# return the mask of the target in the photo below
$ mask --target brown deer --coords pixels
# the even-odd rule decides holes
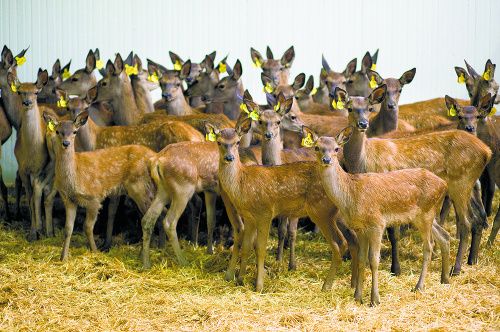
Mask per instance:
[[[206,57],[201,63],[197,63],[191,62],[191,66],[189,74],[183,79],[187,82],[188,89],[193,85],[197,77],[201,75],[201,74],[205,68],[204,62],[206,61]],[[174,69],[176,69],[175,67],[180,68],[186,63],[176,54],[170,51],[169,50],[169,55],[174,66]],[[197,108],[205,105],[201,99],[201,94],[200,96],[192,97],[187,96],[189,99],[189,103],[192,108]],[[207,55],[211,60],[213,64],[217,52],[215,51],[208,55]]]
[[[68,78],[56,86],[59,88],[66,91],[70,95],[76,95],[82,98],[86,96],[88,90],[97,85],[97,80],[94,71],[97,67],[97,62],[101,63],[98,48],[95,51],[89,50],[85,63],[85,67],[77,70]],[[96,103],[89,108],[89,112],[92,119],[98,124],[102,126],[113,125],[113,108],[107,103]]]
[[[336,98],[342,100],[349,112],[349,124],[356,126],[352,136],[343,147],[343,160],[346,170],[351,174],[371,172],[378,173],[402,169],[422,167],[428,170],[445,180],[448,186],[448,194],[454,203],[457,219],[457,232],[461,237],[453,274],[457,275],[461,270],[462,259],[467,246],[468,234],[471,229],[471,223],[467,217],[469,204],[471,200],[471,193],[475,183],[481,174],[491,157],[491,150],[477,138],[463,131],[451,131],[439,132],[407,139],[368,139],[365,134],[369,126],[368,116],[373,105],[382,101],[385,94],[385,85],[374,90],[368,98],[360,97],[349,97],[345,91],[340,89],[335,90]],[[397,231],[396,234],[389,233],[393,250],[393,262],[390,271],[398,275],[400,271],[397,254]],[[480,237],[485,220],[475,220],[472,226],[473,232],[473,237]],[[477,252],[471,253],[471,257],[477,257]]]
[[[369,52],[366,52],[362,60],[361,65],[361,70],[355,72],[350,76],[348,78],[345,84],[346,90],[350,96],[361,96],[365,97],[369,96],[373,89],[369,84],[370,78],[367,73],[367,70],[375,70],[376,64],[378,57],[378,48],[372,57]]]
[[[48,125],[52,124],[57,136],[57,146],[54,185],[61,195],[65,205],[66,213],[65,238],[61,260],[68,260],[70,240],[76,215],[77,206],[82,206],[86,208],[86,219],[84,225],[84,229],[93,252],[98,252],[93,235],[93,229],[102,201],[107,197],[125,189],[130,197],[135,201],[141,212],[145,213],[152,199],[154,188],[150,175],[150,159],[156,154],[146,147],[138,145],[130,145],[110,148],[89,152],[75,153],[74,144],[77,130],[85,123],[89,115],[87,110],[79,115],[75,121],[58,121],[57,117],[48,112],[44,112],[44,118]]]
[[[270,87],[273,89],[282,84],[288,84],[289,79],[290,75],[290,69],[293,63],[295,56],[294,47],[292,46],[285,52],[280,60],[275,60],[271,49],[267,46],[266,54],[267,60],[263,58],[259,52],[252,48],[250,49],[252,62],[258,67],[262,69],[263,73],[271,79],[270,83]]]
[[[322,56],[322,62],[323,70],[322,70],[328,89],[330,96],[333,97],[333,93],[336,87],[343,88],[345,91],[346,87],[347,79],[354,74],[357,64],[357,57],[350,61],[343,72],[336,72],[331,69],[329,65],[324,56]],[[347,113],[343,114],[347,116]]]
[[[433,243],[433,236],[440,245],[442,257],[441,283],[449,283],[449,234],[436,223],[435,219],[443,203],[447,190],[446,182],[427,170],[422,168],[401,170],[380,174],[357,174],[353,175],[345,172],[340,165],[337,156],[339,148],[348,141],[353,129],[349,126],[335,138],[323,137],[319,138],[312,132],[305,127],[305,132],[312,140],[316,150],[321,182],[328,196],[338,208],[348,227],[355,231],[359,242],[358,265],[352,268],[358,269],[356,289],[354,295],[356,301],[362,303],[362,293],[365,267],[368,259],[372,274],[371,305],[377,305],[381,302],[378,287],[378,269],[382,236],[385,228],[410,223],[419,230],[423,243],[423,264],[421,273],[415,291],[423,290],[424,281],[431,258]]]
[[[138,124],[143,124],[161,121],[180,121],[190,125],[202,133],[205,133],[204,121],[209,121],[214,124],[221,128],[235,128],[235,123],[227,118],[224,114],[204,114],[204,113],[189,115],[170,115],[157,111],[159,112],[150,113],[146,114],[139,119]]]
[[[221,189],[227,196],[232,206],[244,220],[244,227],[243,238],[235,236],[235,244],[229,267],[225,279],[230,280],[234,278],[236,263],[240,254],[239,249],[241,245],[241,262],[238,280],[241,284],[246,273],[247,260],[254,241],[254,236],[257,232],[256,246],[257,266],[256,291],[260,292],[263,288],[264,266],[264,261],[270,224],[273,218],[278,217],[298,218],[308,216],[317,224],[330,245],[332,252],[332,262],[327,276],[323,286],[323,290],[330,290],[338,267],[348,246],[353,256],[353,266],[357,266],[356,260],[357,252],[355,236],[344,227],[345,237],[338,227],[338,222],[336,218],[338,210],[327,197],[319,178],[319,165],[315,162],[306,162],[287,164],[276,166],[245,166],[241,162],[238,146],[241,137],[250,127],[251,119],[247,119],[235,129],[224,129],[220,131],[214,127],[212,129],[216,136],[219,152],[219,178]],[[357,272],[354,268],[351,282],[355,285]]]
[[[65,66],[61,68],[61,64],[59,59],[57,59],[54,64],[52,69],[52,73],[49,77],[48,83],[42,89],[39,93],[37,99],[39,103],[43,103],[52,104],[57,103],[58,100],[55,94],[55,90],[56,86],[71,75],[69,71],[71,63],[71,59]]]
[[[129,76],[132,87],[134,93],[134,97],[137,107],[142,114],[147,114],[151,113],[155,111],[152,99],[151,92],[152,91],[159,87],[159,83],[148,80],[148,71],[143,69],[142,62],[140,58],[135,54],[132,59],[131,68],[130,67],[131,74]]]
[[[37,95],[42,88],[48,81],[48,73],[39,69],[36,83],[26,83],[20,84],[18,79],[10,71],[7,76],[7,81],[19,95],[22,102],[21,117],[22,115],[21,124],[17,136],[14,151],[18,164],[18,171],[22,181],[23,185],[26,189],[28,201],[30,205],[31,227],[29,239],[34,241],[37,237],[37,232],[42,232],[42,211],[41,204],[43,189],[51,180],[50,171],[46,169],[49,162],[49,158],[45,141],[45,135],[46,127],[42,122],[40,111],[46,110],[52,112],[51,110],[37,104]],[[47,225],[47,235],[49,235],[49,229],[52,225]]]

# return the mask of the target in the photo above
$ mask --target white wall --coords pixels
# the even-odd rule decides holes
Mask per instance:
[[[267,44],[272,48],[275,57],[280,57],[287,48],[294,44],[296,56],[292,69],[293,77],[302,72],[315,75],[316,84],[321,65],[321,54],[324,54],[332,69],[342,71],[352,58],[358,57],[358,69],[364,52],[380,49],[377,70],[384,77],[400,77],[404,71],[416,67],[417,73],[414,81],[404,89],[400,102],[405,103],[446,95],[467,99],[465,87],[457,83],[453,66],[464,66],[464,58],[481,74],[486,60],[490,58],[494,63],[500,63],[500,30],[499,26],[500,0],[414,1],[390,0],[379,1],[355,0],[343,1],[311,0],[307,1],[261,0],[242,1],[230,0],[205,1],[201,0],[168,1],[96,0],[77,1],[49,0],[0,0],[0,38],[15,54],[29,45],[26,64],[19,68],[18,73],[21,81],[34,81],[38,67],[50,69],[58,57],[64,65],[72,59],[71,73],[82,67],[89,49],[100,48],[102,60],[113,58],[117,51],[125,57],[132,50],[143,59],[150,58],[172,68],[168,53],[169,49],[184,58],[198,62],[215,49],[218,61],[229,52],[229,63],[233,65],[237,58],[242,61],[244,86],[262,103],[265,99],[260,81],[260,69],[252,67],[249,49],[253,47],[264,55]],[[12,181],[16,162],[11,152],[13,143],[2,146],[2,165],[8,181]]]

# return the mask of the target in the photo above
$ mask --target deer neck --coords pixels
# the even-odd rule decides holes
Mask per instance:
[[[32,160],[40,156],[40,151],[47,151],[45,140],[45,134],[42,129],[41,118],[36,101],[32,108],[28,110],[22,110],[22,119],[21,124],[16,142],[16,150],[19,148],[23,155]]]
[[[366,172],[365,168],[366,162],[366,146],[368,142],[367,140],[366,133],[360,131],[355,128],[349,141],[345,144],[343,148],[344,164],[348,172],[352,174],[362,173]]]
[[[91,151],[95,150],[96,144],[96,140],[97,132],[99,128],[89,116],[87,122],[77,130],[77,137],[84,151]]]
[[[141,78],[137,76],[133,76],[131,79],[131,83],[134,94],[136,105],[139,112],[144,113],[150,113],[154,112],[154,108],[152,100],[151,92],[145,85]]]
[[[495,154],[500,152],[500,125],[495,126],[496,123],[492,121],[491,117],[484,118],[479,118],[477,125],[477,137],[492,149]]]
[[[192,113],[192,109],[186,101],[186,100],[181,90],[182,89],[178,89],[172,101],[165,101],[166,107],[166,113],[170,115],[185,115],[190,114]]]
[[[223,114],[223,104],[221,103],[212,103],[214,102],[206,104],[206,113],[209,114]]]
[[[234,162],[228,163],[224,163],[219,160],[219,178],[220,184],[224,191],[231,197],[236,197],[241,196],[241,183],[244,183],[240,180],[242,177],[243,166],[240,161],[239,153],[236,153]]]
[[[223,103],[223,114],[227,116],[230,120],[237,120],[241,111],[240,110],[240,103],[239,105],[237,98],[236,91],[235,89],[234,94],[231,95],[230,99]]]
[[[75,151],[74,145],[65,149],[58,141],[58,147],[56,150],[55,175],[55,179],[54,186],[62,193],[67,193],[69,188],[76,188],[77,178],[76,156]]]
[[[282,70],[281,75],[281,80],[280,84],[288,84],[288,83],[290,76],[290,68],[288,67],[285,68],[287,69]]]
[[[281,138],[279,134],[271,138],[273,139],[268,140],[263,137],[262,142],[262,165],[281,165],[281,153],[283,149],[283,144]]]
[[[9,121],[16,130],[19,131],[21,124],[21,119],[22,109],[21,98],[18,93],[14,93],[9,86],[4,87],[0,87],[1,91],[1,97],[2,97],[7,117]]]
[[[135,122],[143,113],[137,108],[132,87],[127,77],[122,86],[121,93],[119,97],[114,99],[111,103],[114,109],[113,120],[116,125],[133,125]]]
[[[338,161],[337,157],[332,158],[333,164],[327,167],[321,166],[319,168],[320,178],[326,193],[335,205],[343,212],[342,215],[345,216],[345,211],[349,211],[355,204],[351,188],[355,188],[356,183],[353,183],[352,175],[345,172],[341,167]]]
[[[200,107],[205,105],[205,104],[201,99],[201,97],[193,97],[189,98],[189,105],[193,108],[195,108]]]

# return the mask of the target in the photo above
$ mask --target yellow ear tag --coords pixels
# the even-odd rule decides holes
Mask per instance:
[[[154,83],[158,83],[159,80],[158,79],[157,73],[155,71],[153,74],[148,76],[148,80]]]
[[[377,87],[377,83],[374,76],[371,76],[371,79],[369,83],[370,88],[375,89]]]
[[[249,113],[249,118],[250,118],[254,121],[258,121],[259,119],[259,115],[257,111],[257,109],[254,109],[253,111]]]
[[[448,116],[456,116],[456,111],[453,104],[450,109],[448,111]]]
[[[274,107],[274,110],[277,111],[279,110],[281,105],[280,105],[279,101]]]
[[[22,66],[26,61],[26,58],[24,56],[19,58],[19,57],[16,56],[15,58],[18,66]]]
[[[136,75],[138,74],[138,68],[137,64],[133,66],[128,66],[130,65],[125,64],[126,72],[126,74],[130,76],[131,75],[133,74]]]
[[[253,62],[253,65],[255,68],[263,66],[262,65],[262,64],[258,58],[255,58],[255,62]]]
[[[225,64],[221,62],[219,64],[219,73],[225,73],[227,71],[226,64]]]
[[[272,93],[273,92],[273,88],[270,86],[269,82],[266,82],[266,86],[263,89],[264,92]]]
[[[316,94],[317,92],[317,88],[313,88],[313,89],[310,94],[312,96]]]
[[[206,134],[206,141],[208,141],[215,142],[216,140],[216,136],[214,132],[213,128],[211,128],[209,133]]]
[[[332,103],[333,108],[337,110],[340,110],[344,108],[343,102],[339,99],[336,103],[335,101],[335,99]]]
[[[51,131],[50,132],[54,131],[55,127],[53,122],[52,120],[50,121],[49,122],[47,126],[47,131]]]
[[[69,78],[71,75],[69,71],[68,72],[68,68],[65,68],[62,75],[62,78],[65,79]]]
[[[99,59],[99,60],[96,61],[96,68],[99,70],[103,68],[104,66],[104,61]]]
[[[63,108],[67,107],[67,104],[63,97],[61,96],[59,101],[57,101],[57,106],[61,108]]]
[[[483,76],[483,79],[488,81],[490,76],[490,71],[489,69],[483,74],[482,78]]]
[[[496,108],[494,107],[493,106],[489,114],[487,115],[490,116],[491,116],[495,114],[496,112]]]
[[[13,81],[11,84],[11,90],[14,92],[18,92],[18,90],[15,84],[14,83]]]
[[[179,61],[177,59],[174,65],[174,70],[180,71],[182,67]]]
[[[246,113],[249,114],[248,108],[247,108],[246,104],[242,103],[240,106],[240,109]]]
[[[321,71],[324,76],[327,76],[328,74],[325,69],[322,69]]]
[[[314,146],[314,141],[313,143],[312,137],[310,133],[308,133],[308,136],[302,139],[302,143],[301,141],[302,146],[307,147],[309,148]]]
[[[461,73],[460,77],[458,77],[458,83],[465,83],[466,81],[465,76],[464,78],[464,73]]]
[[[377,64],[373,63],[370,69],[373,71],[376,71],[376,65]]]

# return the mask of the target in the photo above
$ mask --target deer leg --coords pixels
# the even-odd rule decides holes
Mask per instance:
[[[500,229],[500,208],[496,213],[492,227],[492,229],[487,242],[487,244],[490,248],[492,246],[494,242],[498,232]]]
[[[1,165],[0,167],[0,186],[2,198],[4,202],[5,206],[5,218],[8,223],[12,222],[11,221],[11,218],[9,208],[8,199],[8,195],[7,188],[3,180],[2,171]]]
[[[50,237],[54,236],[53,217],[53,208],[54,204],[55,196],[57,192],[53,185],[53,180],[49,184],[44,187],[44,195],[45,215],[46,237]]]
[[[392,254],[391,273],[397,276],[401,275],[401,271],[399,261],[399,255],[398,244],[400,236],[400,229],[399,225],[394,227],[387,227],[387,231],[388,235],[391,245],[392,250]]]
[[[107,221],[106,236],[105,242],[103,246],[103,250],[107,250],[111,247],[113,230],[115,218],[118,208],[120,201],[120,197],[121,196],[117,195],[115,196],[111,196],[109,200]]]
[[[322,291],[330,291],[332,288],[333,280],[337,273],[338,268],[342,261],[342,256],[343,252],[342,247],[345,252],[345,243],[342,243],[343,238],[338,229],[336,223],[326,222],[327,220],[310,216],[313,221],[317,224],[321,232],[325,238],[328,242],[332,251],[332,258],[331,265],[322,287]]]
[[[287,232],[287,228],[288,218],[281,217],[279,218],[278,219],[278,247],[276,260],[280,262],[282,262],[285,243],[285,237]]]
[[[172,198],[171,204],[166,216],[163,221],[163,225],[178,261],[181,266],[187,266],[187,261],[184,257],[179,243],[176,229],[178,221],[183,212],[187,205],[192,194],[188,192],[181,196],[180,194]]]
[[[86,218],[83,227],[90,245],[91,251],[95,253],[98,252],[93,233],[95,222],[96,222],[100,207],[100,202],[92,202],[87,205],[86,212]]]
[[[481,186],[481,194],[482,200],[487,216],[491,216],[492,212],[492,202],[495,189],[495,183],[487,167],[483,172],[480,178],[479,178]]]
[[[161,213],[168,199],[167,195],[163,194],[165,193],[159,189],[156,194],[151,205],[143,217],[141,222],[142,226],[143,235],[142,258],[145,269],[151,269],[150,256],[150,244],[153,230],[157,220]]]
[[[77,205],[66,199],[64,199],[65,209],[66,213],[65,232],[65,237],[63,249],[60,260],[67,260],[68,256],[70,241],[73,230],[77,209]]]
[[[38,178],[34,178],[33,185],[33,191],[32,202],[34,210],[34,219],[36,227],[36,232],[41,233],[39,234],[43,233],[42,216],[42,197],[44,185],[40,179]],[[32,222],[33,220],[33,215],[32,217]]]
[[[442,227],[446,221],[448,217],[451,206],[451,202],[452,203],[450,198],[449,195],[446,195],[444,200],[442,208],[440,214],[440,219],[439,223]]]
[[[188,226],[188,231],[190,235],[190,241],[193,243],[197,243],[198,239],[198,233],[200,217],[202,205],[202,199],[196,194],[194,194],[189,202],[190,212],[190,220]]]
[[[422,237],[423,245],[423,264],[421,274],[417,283],[414,290],[417,291],[423,291],[424,283],[428,268],[428,266],[431,260],[432,250],[433,246],[432,229],[432,224],[425,224],[420,227],[420,232]]]
[[[467,265],[473,265],[477,263],[480,243],[482,235],[483,230],[489,227],[487,220],[486,212],[485,212],[479,192],[479,188],[477,184],[474,187],[473,192],[471,196],[469,217],[473,220],[472,226],[471,240],[471,244]]]
[[[205,200],[207,216],[207,254],[212,255],[213,253],[213,233],[215,228],[216,222],[216,203],[217,195],[213,192],[205,191]]]
[[[351,259],[351,269],[352,273],[351,280],[351,288],[355,288],[357,283],[358,273],[358,249],[359,245],[358,240],[356,234],[353,230],[349,229],[340,215],[337,215],[336,220],[336,224],[341,232],[340,236],[344,238],[347,242],[347,245],[350,253]]]
[[[298,219],[299,218],[289,219],[288,230],[289,243],[290,251],[289,270],[296,270],[295,248],[297,232]]]
[[[457,222],[457,232],[459,235],[459,245],[455,262],[454,267],[452,272],[452,276],[456,276],[460,274],[462,261],[465,253],[466,248],[468,247],[469,235],[471,227],[470,223],[467,218],[467,204],[464,203],[463,200],[454,200]]]
[[[234,206],[229,199],[224,191],[221,191],[221,196],[223,200],[226,210],[229,219],[233,229],[234,238],[234,242],[233,249],[227,272],[226,271],[225,280],[230,281],[234,279],[235,275],[236,266],[240,253],[242,247],[243,235],[244,226],[241,218],[238,214]]]
[[[266,248],[270,230],[270,225],[273,218],[269,218],[266,226],[266,223],[259,223],[260,227],[257,228],[256,256],[257,260],[257,271],[256,288],[256,292],[262,292],[263,288],[264,280],[264,271],[265,273],[264,265],[266,254]]]
[[[240,269],[237,282],[239,285],[243,284],[244,277],[246,274],[246,268],[250,251],[252,247],[254,240],[256,229],[255,220],[251,220],[247,217],[245,220],[245,229],[243,233],[242,245],[241,250],[241,256]]]
[[[372,279],[371,298],[370,305],[373,306],[380,304],[380,299],[378,287],[378,269],[380,258],[380,252],[383,230],[383,228],[372,232],[370,232],[368,239],[369,243],[369,247],[368,254],[369,262],[372,274]],[[398,226],[393,228],[399,228]]]
[[[433,223],[432,232],[433,237],[438,244],[440,248],[442,257],[442,264],[441,283],[445,284],[449,284],[450,266],[449,260],[450,250],[450,234],[437,223],[436,218]]]
[[[15,184],[16,202],[16,220],[20,220],[21,216],[21,206],[20,208],[21,202],[21,195],[23,184],[22,179],[19,173],[20,172],[16,172]]]
[[[358,257],[358,276],[357,283],[354,295],[355,301],[361,304],[363,303],[362,298],[362,289],[363,287],[365,267],[367,262],[369,245],[368,241],[368,237],[365,230],[355,231],[359,242]]]

